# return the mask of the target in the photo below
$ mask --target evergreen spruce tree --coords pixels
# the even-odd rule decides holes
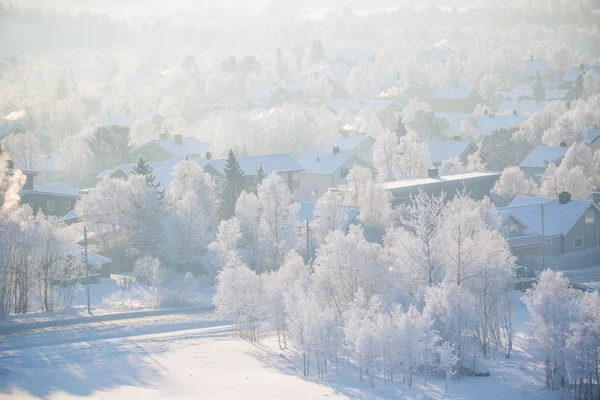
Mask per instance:
[[[234,216],[236,202],[241,193],[245,188],[245,178],[244,173],[240,168],[238,160],[232,150],[230,149],[224,169],[224,176],[220,193],[220,215],[221,219],[228,219]]]
[[[258,188],[265,178],[266,177],[266,173],[265,173],[261,163],[259,163],[259,165],[256,171],[254,182],[254,193],[257,193]]]
[[[536,74],[536,81],[533,88],[533,96],[535,100],[544,100],[546,96],[545,94],[545,90],[541,81],[541,79],[539,71],[539,69]]]
[[[402,120],[402,116],[398,116],[398,119],[396,127],[396,135],[398,140],[402,137],[406,135],[407,131],[405,126]]]
[[[150,188],[155,189],[160,200],[164,199],[165,190],[157,190],[160,186],[160,181],[156,180],[156,178],[153,172],[153,168],[140,156],[135,166],[132,171],[132,174],[144,176],[146,180],[146,183]]]

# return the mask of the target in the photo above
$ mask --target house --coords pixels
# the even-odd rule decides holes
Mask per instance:
[[[136,164],[132,163],[133,164],[126,164],[120,165],[112,169],[105,170],[99,173],[96,177],[98,181],[109,178],[118,179],[126,179],[132,174]],[[162,161],[158,161],[156,162],[148,162],[147,164],[155,171],[159,170],[166,162]]]
[[[80,197],[73,189],[64,183],[33,182],[38,173],[34,171],[20,170],[26,177],[26,181],[23,187],[19,193],[21,204],[29,204],[36,215],[39,210],[45,215],[62,217],[72,211],[76,203]],[[8,168],[8,174],[13,173],[12,168]]]
[[[264,86],[255,88],[247,94],[246,98],[257,106],[269,108],[289,102],[293,102],[293,97],[292,93],[282,86],[278,85],[273,85],[271,86]]]
[[[464,164],[468,164],[468,156],[469,156],[479,151],[479,148],[470,141],[466,140],[460,140],[459,135],[453,140],[431,140],[426,142],[429,150],[429,158],[431,162],[436,168],[440,166],[442,162],[451,159],[457,158]],[[482,158],[486,158],[483,155]]]
[[[338,147],[342,153],[353,153],[359,155],[364,160],[371,162],[373,157],[373,146],[376,140],[370,136],[363,134],[352,134],[347,131],[342,129],[340,133],[336,134],[331,134],[326,136],[320,140],[319,147],[321,151],[327,151],[336,147]]]
[[[332,56],[327,61],[332,62],[342,63],[352,67],[361,62],[374,61],[375,57],[374,51],[369,49],[349,49],[345,47],[334,52]]]
[[[448,47],[449,48],[434,47],[430,50],[424,50],[420,52],[417,56],[420,60],[428,62],[432,61],[441,63],[445,64],[450,56],[455,55],[456,51]]]
[[[374,170],[373,166],[356,154],[352,153],[342,153],[338,147],[334,147],[332,152],[310,152],[305,155],[298,161],[303,170],[300,174],[300,180],[299,197],[304,200],[315,200],[325,193],[330,188],[346,184],[349,170],[356,165],[365,167]]]
[[[553,163],[558,165],[568,150],[568,147],[538,146],[519,164],[520,169],[524,172],[526,176],[530,178],[542,175],[545,173],[546,168],[549,163]]]
[[[377,111],[400,112],[401,108],[399,104],[392,100],[366,99],[338,99],[327,103],[327,107],[336,114],[343,110],[347,110],[353,113],[358,113],[364,109],[372,109]]]
[[[496,111],[496,114],[502,114],[525,115],[532,114],[542,109],[551,102],[547,100],[503,100],[500,105]]]
[[[300,174],[303,168],[289,153],[280,153],[278,154],[271,154],[248,156],[242,156],[237,158],[240,168],[244,173],[249,185],[253,183],[258,168],[260,165],[266,174],[276,173],[282,176],[288,185],[292,193],[296,193],[300,186]],[[218,179],[225,176],[224,170],[226,163],[226,159],[208,159],[202,164],[202,168]]]
[[[518,128],[526,122],[529,117],[528,115],[503,115],[490,114],[486,115],[475,115],[471,116],[476,120],[480,136],[486,136],[499,129],[504,129],[514,127]]]
[[[596,128],[586,129],[584,133],[582,131],[583,137],[583,142],[587,144],[590,148],[593,154],[594,153],[599,149],[600,149],[600,129]]]
[[[170,139],[166,133],[160,133],[158,139],[152,140],[133,149],[129,153],[132,161],[137,161],[141,156],[147,161],[166,161],[175,156],[192,157],[199,157],[211,152],[211,145],[201,141],[194,137],[184,137],[180,134],[176,134]]]
[[[528,60],[523,60],[523,70],[526,77],[528,81],[533,81],[536,79],[538,71],[541,76],[548,76],[553,74],[555,72],[549,66],[546,60],[542,59],[534,59],[533,56]]]
[[[592,251],[592,256],[596,250],[600,252],[600,209],[590,200],[571,200],[570,193],[562,192],[557,199],[521,196],[517,196],[508,207],[498,208],[502,220],[501,228],[513,253],[518,257],[520,262],[526,262],[541,267],[543,262],[550,266],[554,265],[552,258],[560,261],[560,256],[581,251]],[[541,256],[545,256],[547,260],[541,260]]]
[[[26,132],[26,129],[20,125],[15,123],[1,123],[0,126],[0,138],[11,134],[22,133]]]
[[[566,89],[571,90],[576,88],[576,83],[580,75],[581,75],[591,70],[595,70],[596,72],[600,74],[600,66],[585,66],[582,64],[578,66],[569,67],[562,77],[562,82],[560,86],[561,89]]]
[[[455,112],[472,113],[477,105],[484,103],[484,100],[478,92],[472,87],[449,87],[445,88],[439,88],[435,90],[430,101],[431,108],[436,111],[445,112]]]
[[[439,176],[436,167],[428,170],[428,177],[387,182],[383,183],[383,187],[391,192],[393,196],[393,202],[395,206],[410,203],[410,199],[411,195],[415,195],[421,190],[431,196],[438,196],[444,191],[448,200],[452,199],[458,191],[466,190],[473,199],[480,200],[489,194],[495,183],[500,178],[501,172],[476,172],[476,171]]]

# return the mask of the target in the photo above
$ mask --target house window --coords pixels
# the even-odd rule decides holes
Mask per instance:
[[[55,210],[55,202],[52,200],[48,201],[47,202],[47,211],[50,212],[54,212]]]
[[[70,210],[71,208],[71,203],[70,201],[66,201],[65,204],[65,210]]]
[[[585,223],[587,224],[591,224],[595,222],[595,217],[594,212],[589,212],[585,213]]]
[[[349,169],[345,168],[346,169],[342,169],[340,173],[340,177],[343,179],[344,179],[348,176],[349,172]]]
[[[292,175],[292,185],[293,189],[298,189],[300,186],[300,177],[299,172],[293,172]]]
[[[518,228],[516,224],[511,224],[510,227],[510,236],[516,236],[518,231]]]
[[[545,240],[545,244],[551,245],[552,243],[552,239],[550,238],[546,238]]]
[[[585,245],[584,244],[583,236],[579,236],[574,238],[574,248],[581,248]]]

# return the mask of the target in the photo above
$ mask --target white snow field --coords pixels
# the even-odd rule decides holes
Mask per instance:
[[[323,380],[318,379],[314,370],[309,378],[302,377],[302,360],[291,350],[279,350],[276,337],[269,335],[256,344],[233,338],[228,322],[218,320],[213,313],[193,315],[172,315],[38,330],[0,336],[0,399],[156,399],[160,398],[183,399],[280,399],[350,398],[371,399],[395,398],[408,399],[539,399],[558,398],[558,394],[544,388],[542,367],[532,362],[522,331],[517,336],[515,349],[509,361],[499,354],[493,359],[485,359],[481,368],[489,368],[491,377],[467,377],[450,383],[448,395],[444,394],[444,380],[437,378],[430,379],[425,389],[421,375],[416,375],[412,389],[400,381],[384,386],[383,379],[376,379],[376,389],[370,389],[367,379],[360,383],[356,367],[340,360],[339,375],[331,367]],[[515,314],[515,323],[520,330],[528,316],[523,305],[519,302]]]

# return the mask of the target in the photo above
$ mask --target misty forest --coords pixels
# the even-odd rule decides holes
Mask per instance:
[[[318,398],[353,399],[557,399],[600,400],[600,2],[596,0],[284,0],[224,1],[0,0],[0,399]]]

